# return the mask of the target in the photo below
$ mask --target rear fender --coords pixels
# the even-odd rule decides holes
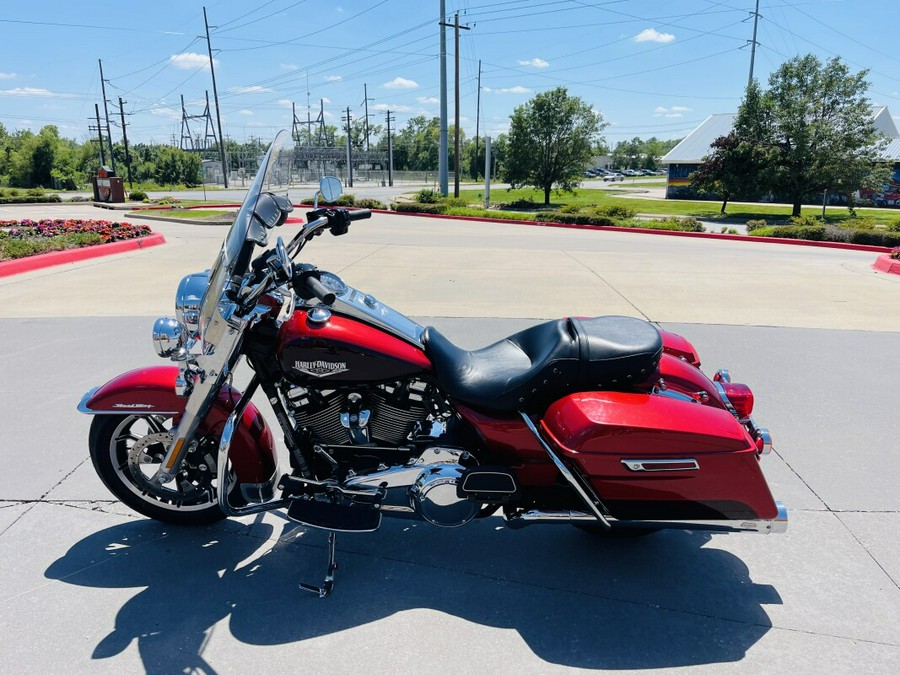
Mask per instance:
[[[87,393],[78,406],[79,411],[88,414],[105,414],[128,415],[140,414],[174,416],[176,422],[184,412],[188,399],[175,394],[175,382],[180,369],[175,366],[158,366],[133,370],[118,376],[101,386]],[[259,485],[270,482],[277,469],[277,464],[272,433],[257,408],[249,402],[231,442],[229,458],[240,485]],[[241,396],[241,391],[226,385],[222,388],[198,431],[200,435],[220,436],[227,420]]]

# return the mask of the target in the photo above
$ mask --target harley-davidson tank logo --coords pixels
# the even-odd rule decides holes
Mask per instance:
[[[315,361],[298,361],[294,362],[294,369],[298,371],[314,377],[321,378],[349,371],[348,366],[346,362],[332,362],[319,360]]]

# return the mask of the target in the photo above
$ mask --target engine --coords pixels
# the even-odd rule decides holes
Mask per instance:
[[[435,400],[433,387],[424,381],[414,379],[384,384],[329,390],[292,386],[285,396],[298,427],[307,430],[315,442],[325,445],[370,445],[396,447],[409,443],[416,435],[431,432],[432,422],[442,415],[442,403]]]

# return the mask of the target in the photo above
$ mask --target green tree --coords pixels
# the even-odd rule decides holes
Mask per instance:
[[[531,186],[544,191],[544,205],[550,204],[550,192],[555,188],[570,191],[577,185],[585,166],[590,160],[593,149],[599,141],[599,134],[605,126],[602,115],[578,97],[570,97],[565,87],[558,87],[550,91],[538,94],[528,102],[516,108],[511,117],[507,160],[504,164],[504,179],[513,187]]]
[[[771,191],[792,203],[794,216],[800,216],[802,202],[829,190],[851,193],[882,176],[884,169],[872,172],[884,139],[875,127],[870,102],[866,95],[869,87],[865,70],[854,74],[836,57],[823,64],[816,56],[808,55],[790,59],[769,77],[769,90],[762,92],[754,85],[750,86],[736,118],[734,140],[721,142],[699,172],[710,180],[719,180],[725,195],[738,194],[746,185],[746,177],[756,179],[758,191]]]

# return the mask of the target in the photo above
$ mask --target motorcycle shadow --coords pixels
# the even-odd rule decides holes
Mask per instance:
[[[267,516],[249,524],[233,521],[202,529],[167,528],[151,521],[138,521],[102,530],[80,541],[47,569],[45,576],[81,586],[105,588],[146,587],[118,610],[114,630],[96,645],[92,658],[114,657],[136,639],[147,673],[159,673],[198,669],[214,672],[201,654],[213,626],[228,617],[232,637],[251,645],[283,645],[331,635],[388,618],[408,622],[403,612],[426,609],[478,625],[515,631],[537,657],[546,663],[578,668],[654,668],[738,661],[772,626],[761,605],[782,602],[773,586],[753,584],[747,566],[730,552],[708,547],[709,534],[671,531],[631,540],[604,540],[571,527],[538,527],[512,532],[493,517],[451,531],[411,522],[386,520],[376,534],[338,536],[338,569],[335,593],[324,602],[298,588],[298,581],[319,582],[325,566],[325,534]],[[478,651],[494,648],[499,634],[490,630],[482,636],[458,622],[441,621],[439,634],[419,630],[415,624],[403,630],[410,654],[390,658],[413,659],[424,651],[448,663],[478,663]],[[342,660],[367,659],[379,647],[349,638],[341,643]]]

